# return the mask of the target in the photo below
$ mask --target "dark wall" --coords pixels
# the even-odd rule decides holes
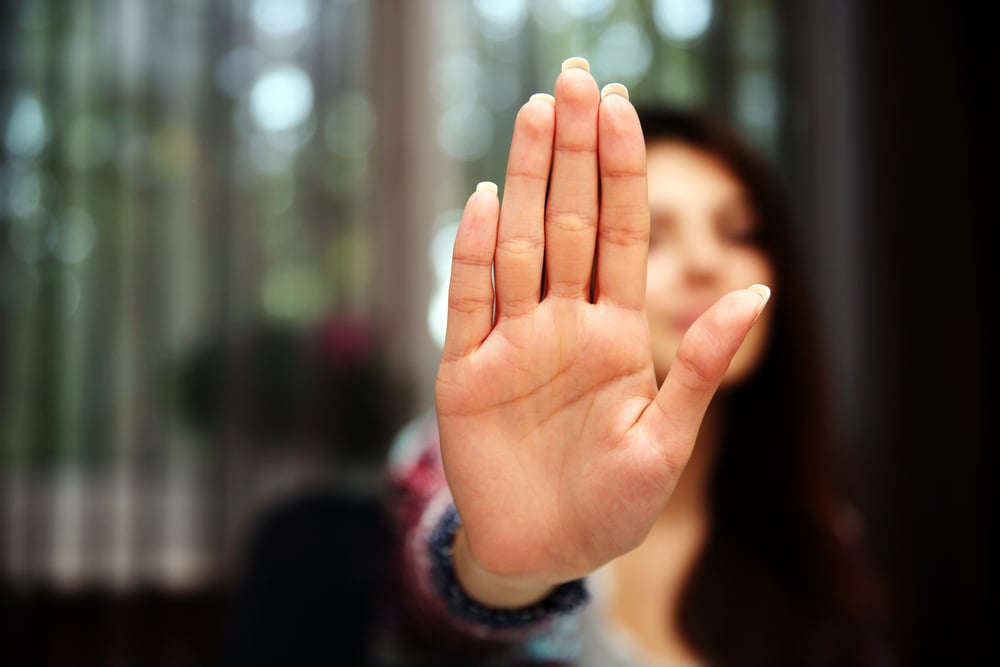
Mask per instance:
[[[971,3],[855,2],[859,49],[856,92],[859,127],[858,168],[864,176],[861,188],[862,257],[868,305],[861,323],[863,372],[870,375],[861,387],[864,448],[877,454],[870,461],[880,513],[876,538],[895,598],[902,664],[977,664],[986,654],[986,557],[987,445],[996,442],[997,431],[987,392],[995,370],[996,325],[986,319],[995,302],[986,234],[996,222],[997,89],[995,34],[986,33],[990,22]]]

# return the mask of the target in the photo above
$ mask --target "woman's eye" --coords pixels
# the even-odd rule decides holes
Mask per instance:
[[[673,222],[669,219],[653,219],[650,228],[650,236],[649,243],[651,248],[666,243],[669,239],[673,232]]]
[[[651,248],[657,246],[662,240],[663,236],[661,232],[655,227],[651,227],[649,237],[649,245]]]
[[[752,219],[741,216],[732,218],[725,218],[720,221],[720,235],[726,242],[741,245],[757,243],[757,227]]]

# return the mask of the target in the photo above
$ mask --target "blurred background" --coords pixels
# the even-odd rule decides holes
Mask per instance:
[[[531,93],[550,90],[565,56],[587,56],[598,82],[625,82],[635,100],[708,108],[728,119],[772,160],[793,196],[805,251],[813,264],[848,449],[862,466],[870,538],[893,597],[902,664],[972,664],[985,648],[987,448],[997,437],[986,389],[995,371],[985,230],[995,221],[996,79],[986,20],[961,3],[829,0],[2,0],[0,18],[0,661],[4,664],[215,665],[245,544],[266,512],[306,493],[333,488],[360,500],[380,494],[384,456],[400,427],[429,408],[443,328],[449,254],[461,207],[478,180],[501,181],[514,114]]]

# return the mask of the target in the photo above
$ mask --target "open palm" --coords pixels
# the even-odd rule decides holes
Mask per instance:
[[[469,554],[486,572],[555,583],[583,575],[639,544],[666,503],[690,455],[703,414],[730,361],[763,305],[760,294],[746,289],[725,296],[692,326],[662,387],[657,390],[645,312],[645,287],[649,224],[644,141],[638,119],[623,87],[607,86],[603,99],[591,74],[583,67],[568,67],[557,80],[554,99],[538,95],[522,107],[516,120],[507,169],[503,206],[490,188],[480,188],[468,201],[456,241],[449,298],[448,330],[436,388],[436,404],[446,474],[458,509]]]

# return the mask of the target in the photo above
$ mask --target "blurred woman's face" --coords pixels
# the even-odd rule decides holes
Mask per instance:
[[[708,153],[678,142],[655,141],[647,146],[647,157],[651,227],[649,262],[647,281],[647,309],[657,378],[661,383],[671,366],[682,337],[694,320],[725,293],[762,282],[776,289],[774,271],[770,260],[756,243],[759,222],[748,200],[744,187],[719,159]],[[747,377],[760,362],[770,330],[769,308],[765,310],[734,358],[723,381],[723,386],[734,384]]]

